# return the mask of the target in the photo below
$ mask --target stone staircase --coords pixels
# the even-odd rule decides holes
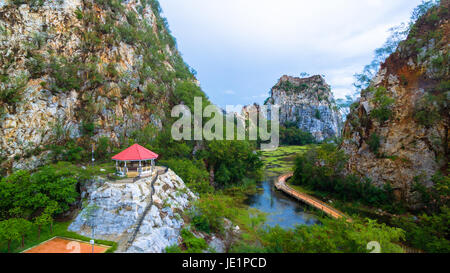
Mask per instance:
[[[130,233],[124,233],[121,237],[118,242],[118,247],[117,252],[121,253],[126,252],[133,243],[139,231],[145,217],[150,210],[153,204],[153,195],[155,191],[154,188],[154,183],[158,180],[159,176],[167,173],[169,169],[166,167],[157,170],[156,174],[151,183],[151,187],[150,194],[147,198],[148,200],[147,205],[144,210],[142,214],[141,214],[135,224],[132,228],[134,230]]]

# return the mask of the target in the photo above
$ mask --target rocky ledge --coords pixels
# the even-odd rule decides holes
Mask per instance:
[[[156,173],[152,176],[135,182],[124,180],[115,182],[97,178],[88,185],[82,195],[87,205],[70,226],[69,230],[85,236],[91,236],[93,226],[95,238],[119,242],[119,251],[135,253],[163,253],[166,247],[176,244],[180,241],[180,230],[184,224],[182,214],[192,200],[198,198],[185,185],[182,179],[169,169],[167,172],[156,177]],[[143,214],[148,205],[150,209],[144,218],[135,239],[129,247],[124,247],[136,228],[139,219]],[[152,182],[155,178],[153,198],[150,199]]]

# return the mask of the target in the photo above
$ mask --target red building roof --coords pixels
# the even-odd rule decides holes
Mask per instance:
[[[137,144],[135,144],[118,154],[111,158],[114,160],[121,161],[143,161],[147,160],[156,159],[160,156],[159,155]]]

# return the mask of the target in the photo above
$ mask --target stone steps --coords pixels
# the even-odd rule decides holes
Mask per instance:
[[[118,244],[119,244],[118,251],[116,252],[126,252],[128,249],[133,243],[136,238],[145,217],[150,210],[153,204],[153,195],[155,192],[154,187],[154,183],[158,180],[159,176],[167,173],[169,169],[165,168],[166,169],[158,170],[154,179],[152,180],[151,185],[151,192],[148,198],[149,200],[146,207],[143,212],[139,217],[136,223],[132,228],[134,230],[130,233],[127,233],[123,236],[121,238]]]

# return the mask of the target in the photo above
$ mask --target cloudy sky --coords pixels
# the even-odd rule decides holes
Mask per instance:
[[[372,60],[373,51],[384,43],[388,35],[389,28],[408,21],[412,10],[422,0],[257,0],[160,0],[164,15],[168,20],[172,34],[176,37],[179,49],[187,63],[196,70],[203,89],[214,103],[222,107],[226,105],[249,104],[255,102],[262,103],[268,96],[268,92],[283,74],[298,76],[303,72],[324,75],[336,97],[342,97],[352,92],[353,75]]]

